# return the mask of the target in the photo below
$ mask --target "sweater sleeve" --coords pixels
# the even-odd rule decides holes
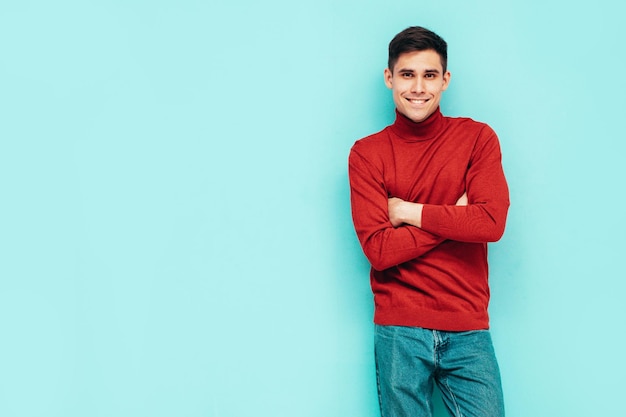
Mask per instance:
[[[349,158],[349,174],[351,194],[351,205],[353,220],[357,236],[363,249],[365,255],[375,270],[384,270],[419,257],[446,240],[424,230],[411,226],[405,226],[394,228],[390,222],[388,210],[388,194],[381,170],[376,167],[364,157],[353,146]]]
[[[465,206],[441,205],[424,205],[422,216],[422,229],[451,240],[466,242],[493,242],[499,240],[504,232],[506,219],[509,206],[509,192],[501,162],[501,152],[498,139],[494,131],[486,125],[480,133],[471,157],[466,177],[466,188],[469,204]]]

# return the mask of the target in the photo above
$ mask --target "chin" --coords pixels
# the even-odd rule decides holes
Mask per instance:
[[[411,120],[416,123],[419,123],[425,121],[428,117],[429,115],[420,114],[418,115],[408,115],[407,117]]]

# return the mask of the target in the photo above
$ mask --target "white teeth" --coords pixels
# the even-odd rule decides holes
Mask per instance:
[[[410,103],[411,102],[415,104],[423,104],[427,101],[426,100],[410,99]]]

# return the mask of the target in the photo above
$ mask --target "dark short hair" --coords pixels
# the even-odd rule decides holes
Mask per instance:
[[[425,28],[417,26],[413,26],[406,29],[396,35],[389,44],[388,69],[393,72],[394,67],[401,54],[409,52],[429,50],[433,50],[439,54],[444,74],[447,69],[447,43],[437,34]]]

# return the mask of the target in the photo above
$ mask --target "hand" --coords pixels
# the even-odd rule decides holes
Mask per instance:
[[[404,224],[408,224],[417,227],[421,227],[421,221],[423,206],[424,204],[408,202],[396,197],[392,197],[388,199],[388,205],[389,219],[393,227],[398,227]]]
[[[394,227],[398,227],[404,223],[400,218],[401,205],[404,203],[404,200],[396,197],[388,198],[388,206],[389,218],[391,223]]]
[[[455,205],[458,206],[467,206],[468,204],[468,199],[466,191],[457,201]]]

